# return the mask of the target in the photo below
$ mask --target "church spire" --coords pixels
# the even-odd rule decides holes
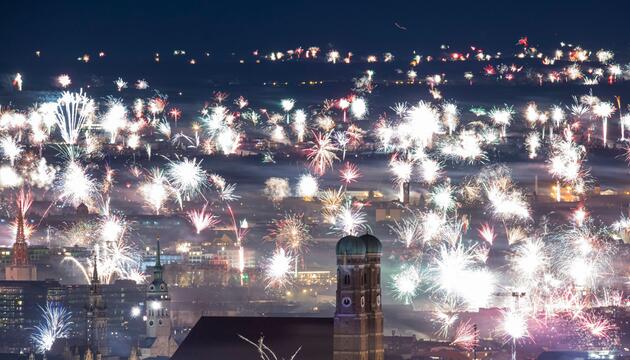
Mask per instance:
[[[161,262],[161,257],[160,238],[158,234],[157,238],[156,255],[156,261],[154,267],[154,280],[162,280],[162,274],[163,270]]]
[[[91,282],[93,284],[99,283],[99,279],[97,265],[97,257],[96,252],[94,252],[93,257],[93,272]]]
[[[157,239],[157,246],[156,261],[155,268],[160,267],[161,269],[161,257],[160,242],[160,238],[158,234]]]
[[[18,243],[25,243],[26,239],[24,227],[24,218],[23,213],[21,208],[18,208],[18,213],[16,219],[16,226],[17,230],[16,234],[16,238],[15,242]]]
[[[16,199],[17,210],[16,221],[16,238],[13,247],[13,265],[23,266],[28,265],[29,256],[28,255],[28,249],[26,240],[24,220],[24,216],[31,202],[30,193],[25,193],[23,188],[21,189]]]

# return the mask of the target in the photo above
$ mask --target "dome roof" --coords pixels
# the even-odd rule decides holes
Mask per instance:
[[[366,245],[364,241],[360,238],[350,235],[344,237],[339,240],[336,246],[336,255],[365,255],[367,251]]]
[[[363,235],[359,238],[365,243],[366,247],[366,253],[371,254],[378,254],[382,253],[382,245],[379,239],[372,235],[367,233]]]

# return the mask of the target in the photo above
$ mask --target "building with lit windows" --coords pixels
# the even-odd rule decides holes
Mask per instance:
[[[65,288],[56,281],[50,280],[46,281],[0,281],[0,352],[7,353],[13,353],[28,352],[32,344],[29,339],[33,329],[41,320],[42,310],[48,302],[63,302],[65,295]]]

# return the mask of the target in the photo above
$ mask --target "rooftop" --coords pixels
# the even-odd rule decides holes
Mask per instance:
[[[333,349],[333,318],[287,317],[202,317],[193,328],[173,356],[171,360],[186,360],[207,359],[207,354],[212,354],[214,359],[223,359],[256,360],[260,358],[257,348],[239,337],[240,335],[255,343],[263,336],[264,344],[274,352],[278,358],[289,358],[301,347],[298,358],[302,360],[323,360],[332,359]]]

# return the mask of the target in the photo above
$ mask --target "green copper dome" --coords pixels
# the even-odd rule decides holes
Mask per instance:
[[[337,244],[336,248],[336,252],[337,256],[344,255],[352,256],[357,255],[362,256],[366,254],[367,250],[365,242],[361,238],[349,235],[340,239]]]
[[[378,254],[382,253],[382,245],[379,239],[372,235],[367,233],[358,238],[361,239],[365,243],[366,249],[366,253],[369,254]]]

